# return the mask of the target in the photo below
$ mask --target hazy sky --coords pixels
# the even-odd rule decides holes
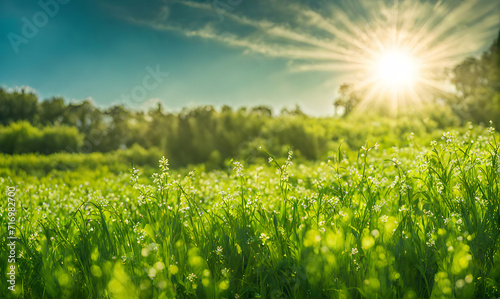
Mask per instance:
[[[208,104],[218,106],[226,104],[236,107],[263,104],[279,108],[299,104],[306,113],[321,115],[332,114],[332,104],[339,84],[346,80],[346,63],[331,67],[327,66],[343,60],[336,48],[348,49],[350,44],[356,45],[355,31],[347,28],[346,20],[366,29],[373,25],[373,11],[382,16],[381,6],[353,1],[341,3],[330,1],[238,0],[194,1],[153,0],[149,1],[129,0],[80,1],[76,0],[41,0],[45,7],[36,1],[14,0],[1,0],[0,5],[0,86],[11,88],[28,85],[37,91],[41,98],[62,96],[69,101],[80,100],[90,97],[100,106],[121,102],[133,107],[150,105],[160,99],[166,107],[174,110],[182,107]],[[496,1],[468,1],[474,4],[455,15],[454,19],[477,13],[483,29],[477,40],[470,42],[463,37],[465,42],[472,45],[468,52],[483,50],[494,38],[499,16]],[[170,74],[157,83],[149,73],[157,68]],[[445,13],[429,4],[428,9],[442,15],[438,20],[445,20]],[[460,30],[477,30],[470,21]],[[136,91],[136,101],[123,100],[129,96]],[[351,39],[342,36],[342,32],[351,32]],[[341,28],[340,33],[331,27]]]

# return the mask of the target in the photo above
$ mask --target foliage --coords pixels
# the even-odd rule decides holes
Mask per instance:
[[[8,92],[1,88],[0,89],[0,124],[7,124],[21,120],[26,120],[30,122],[34,122],[38,109],[38,101],[37,97],[33,94],[28,92],[23,88],[20,92],[18,91]]]
[[[478,58],[472,57],[468,58],[454,68],[453,73],[452,81],[457,90],[457,94],[449,99],[449,104],[457,114],[463,119],[469,119],[477,123],[481,122],[486,123],[490,120],[500,119],[500,40],[497,39],[486,52],[485,52]]]
[[[290,113],[275,117],[242,111],[224,111],[218,112],[209,107],[190,111],[187,115],[183,114],[177,118],[173,117],[163,119],[160,125],[170,129],[154,133],[153,143],[148,144],[147,139],[139,143],[132,144],[125,152],[132,152],[134,148],[146,152],[147,159],[132,158],[132,162],[142,166],[155,167],[156,162],[154,156],[168,155],[174,158],[171,166],[178,168],[203,163],[210,169],[225,168],[230,159],[240,159],[252,163],[260,163],[268,157],[258,148],[265,148],[276,155],[285,155],[289,150],[293,150],[298,161],[323,159],[328,156],[328,151],[342,143],[344,147],[353,149],[361,147],[368,140],[375,140],[387,147],[402,145],[408,134],[412,131],[423,138],[432,138],[439,128],[453,128],[458,122],[448,110],[435,106],[420,114],[411,114],[393,119],[389,119],[366,115],[351,115],[345,119],[315,118],[300,114]],[[74,151],[85,154],[89,148],[88,144],[79,142],[77,145],[63,138],[53,139],[46,145],[47,137],[41,138],[39,133],[29,135],[24,131],[51,132],[69,128],[59,126],[55,127],[49,126],[38,129],[25,122],[12,124],[4,129],[5,134],[0,134],[0,139],[7,140],[0,146],[0,150],[12,154],[17,147],[17,153],[27,153],[37,151],[43,154],[53,153],[63,150]],[[4,156],[3,166],[14,171],[18,169],[34,173],[47,173],[51,167],[58,169],[66,169],[68,164],[75,165],[96,165],[81,158],[86,155],[68,155],[63,153],[45,157],[27,154],[19,157]],[[128,161],[119,150],[99,155],[95,152],[88,157],[97,157],[102,165],[109,165],[115,161]],[[26,140],[33,141],[29,147]],[[24,138],[26,134],[33,137]]]
[[[13,123],[8,126],[0,126],[0,152],[11,154],[33,153],[48,154],[55,153],[61,151],[72,151],[82,146],[84,137],[76,128],[65,126],[44,127],[40,129],[25,121]]]
[[[127,172],[130,167],[135,166],[139,166],[149,170],[153,169],[157,163],[157,158],[162,154],[157,148],[145,149],[136,144],[130,148],[125,150],[119,150],[108,153],[94,153],[88,154],[66,153],[65,152],[48,155],[32,154],[12,155],[0,154],[0,176],[5,177],[12,175],[19,175],[23,173],[27,175],[42,177],[60,172],[73,171],[75,172],[103,168],[113,173]]]
[[[340,86],[338,92],[339,96],[334,101],[335,114],[338,115],[346,116],[353,112],[360,102],[361,102],[362,96],[359,91],[355,90],[355,86],[351,83],[345,83]]]
[[[164,113],[161,106],[149,111],[148,116],[141,112],[129,111],[120,106],[112,107],[103,114],[88,101],[79,105],[70,104],[65,110],[70,111],[56,117],[53,122],[48,121],[48,112],[43,114],[44,125],[34,126],[26,122],[12,123],[0,129],[0,140],[4,141],[0,147],[0,152],[11,154],[16,153],[35,153],[48,154],[64,151],[81,153],[108,152],[129,148],[136,144],[146,149],[156,148],[166,155],[172,158],[174,168],[182,167],[192,164],[206,163],[211,169],[224,167],[226,161],[235,158],[253,160],[266,157],[255,149],[263,147],[274,153],[285,154],[289,149],[294,150],[299,159],[315,160],[327,157],[328,149],[343,142],[349,148],[357,148],[364,144],[368,138],[377,138],[388,145],[398,145],[410,129],[422,132],[432,132],[439,128],[454,127],[459,122],[446,106],[438,105],[430,106],[420,113],[403,114],[393,118],[382,118],[373,114],[357,115],[353,114],[341,119],[310,117],[302,113],[298,107],[290,111],[284,109],[281,115],[273,116],[267,107],[234,110],[225,106],[219,111],[209,106],[186,109],[178,113]],[[62,107],[60,99],[52,99],[49,106],[58,109]]]

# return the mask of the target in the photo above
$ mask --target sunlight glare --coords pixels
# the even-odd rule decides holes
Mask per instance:
[[[414,58],[402,51],[392,50],[381,55],[377,65],[377,70],[378,80],[386,86],[392,89],[400,89],[406,87],[411,87],[415,85],[418,77],[418,70],[416,61]]]

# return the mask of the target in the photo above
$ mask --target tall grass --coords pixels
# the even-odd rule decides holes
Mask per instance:
[[[167,159],[160,160],[160,170],[150,178],[141,176],[139,170],[133,169],[129,175],[110,175],[90,180],[74,177],[73,182],[67,183],[56,177],[1,179],[2,207],[6,208],[5,191],[7,186],[16,185],[19,191],[21,224],[18,233],[20,273],[17,296],[28,298],[412,298],[487,298],[500,296],[500,219],[499,160],[500,148],[491,129],[479,135],[473,129],[463,134],[444,133],[440,141],[426,145],[414,143],[405,148],[383,148],[376,144],[363,146],[358,152],[345,151],[340,147],[327,162],[293,165],[293,152],[285,159],[270,156],[268,165],[253,165],[247,168],[241,162],[233,162],[231,170],[207,172],[196,170],[184,176],[169,170]],[[7,254],[1,251],[0,270],[6,271]],[[1,280],[1,297],[8,297],[6,281]],[[2,217],[1,235],[6,235],[6,219]]]

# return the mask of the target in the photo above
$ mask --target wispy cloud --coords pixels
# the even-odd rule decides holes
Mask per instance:
[[[161,31],[171,31],[186,36],[217,42],[233,48],[241,48],[245,54],[253,53],[288,60],[289,70],[293,72],[323,71],[350,74],[357,79],[357,88],[366,89],[366,95],[378,94],[381,88],[371,74],[378,56],[394,48],[401,49],[417,59],[420,69],[419,90],[435,89],[439,84],[433,79],[435,73],[458,62],[466,56],[480,51],[492,41],[500,25],[500,2],[488,0],[459,0],[431,2],[427,1],[395,1],[391,3],[365,0],[353,1],[342,0],[313,9],[301,3],[279,0],[247,2],[236,11],[225,11],[223,24],[219,21],[212,3],[183,0],[159,1],[156,6],[157,13],[124,13],[120,7],[120,17],[131,23]],[[415,90],[411,89],[412,97],[416,98]]]
[[[269,56],[293,60],[317,60],[326,61],[323,67],[313,65],[296,68],[302,70],[333,69],[332,61],[337,61],[340,69],[344,69],[346,63],[368,63],[371,55],[385,47],[390,39],[396,39],[395,43],[403,43],[417,51],[424,47],[432,47],[423,51],[425,59],[440,60],[463,56],[478,50],[495,31],[495,26],[499,25],[499,5],[492,1],[478,0],[456,1],[450,4],[413,1],[390,6],[362,0],[357,7],[344,2],[326,7],[323,13],[315,11],[304,5],[280,1],[272,1],[279,10],[273,12],[282,21],[278,23],[264,18],[253,18],[246,16],[243,8],[234,13],[227,11],[224,16],[229,24],[221,25],[216,19],[213,4],[191,1],[158,1],[153,7],[157,14],[132,11],[125,13],[123,7],[114,6],[119,13],[120,17],[132,23],[162,31],[173,31],[189,37],[196,37],[222,43],[230,47],[244,48],[245,53],[253,52]],[[198,22],[184,13],[176,14],[175,10],[182,11],[182,6],[207,17],[212,17],[212,21]],[[395,28],[397,34],[386,28]],[[247,6],[258,4],[251,2]]]

